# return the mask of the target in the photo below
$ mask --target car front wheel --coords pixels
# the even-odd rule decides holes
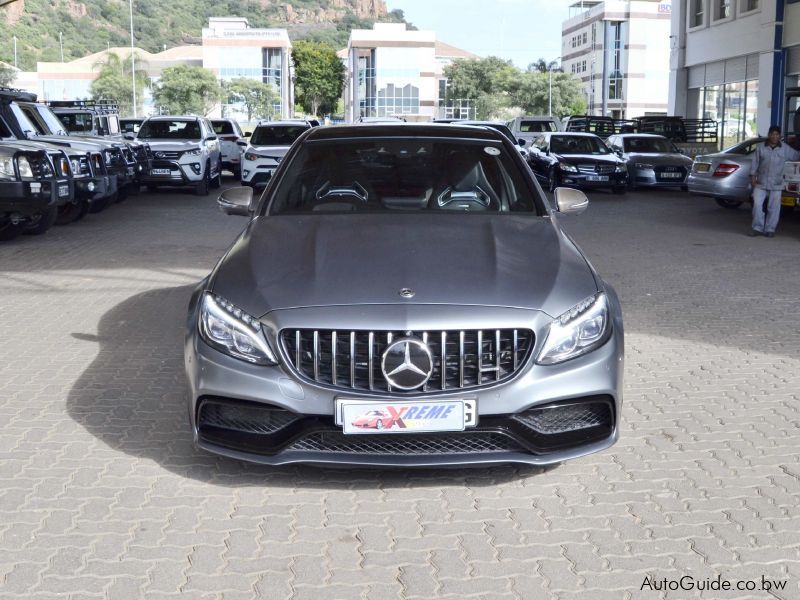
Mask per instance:
[[[197,196],[207,196],[209,192],[209,175],[210,165],[207,163],[205,173],[202,180],[196,183],[194,187],[194,194]]]
[[[39,214],[37,219],[32,223],[24,228],[24,233],[31,235],[40,235],[52,228],[55,223],[58,216],[58,206],[52,206],[45,211]]]

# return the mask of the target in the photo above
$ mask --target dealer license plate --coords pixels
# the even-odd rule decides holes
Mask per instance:
[[[587,181],[600,182],[608,181],[609,177],[608,176],[600,175],[587,175],[586,178]]]
[[[155,168],[150,171],[154,175],[170,175],[172,170],[168,169],[163,169]]]
[[[683,174],[679,172],[663,172],[660,177],[667,178],[682,178]]]
[[[439,401],[427,400],[401,400],[381,402],[359,399],[337,399],[335,416],[337,425],[342,425],[344,434],[369,434],[462,431],[467,427],[477,425],[477,401],[469,399],[451,399]]]
[[[64,197],[69,196],[69,186],[67,185],[59,185],[58,188],[58,197]]]

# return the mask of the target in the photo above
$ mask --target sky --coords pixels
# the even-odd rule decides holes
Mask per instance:
[[[561,23],[569,17],[569,6],[578,0],[385,0],[389,10],[399,9],[403,10],[407,21],[412,23],[419,29],[434,30],[439,40],[482,56],[493,55],[512,60],[517,66],[523,68],[540,57],[550,61],[559,56],[561,51]]]

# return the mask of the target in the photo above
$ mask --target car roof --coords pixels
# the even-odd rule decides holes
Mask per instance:
[[[257,123],[257,127],[266,126],[306,126],[311,127],[310,122],[303,120],[278,120],[274,121],[262,120]]]
[[[209,120],[213,123],[218,122],[236,122],[236,120],[232,118],[215,118]]]
[[[478,139],[489,141],[497,141],[506,139],[500,132],[492,128],[469,125],[437,123],[404,123],[400,124],[378,123],[374,124],[336,125],[328,127],[312,128],[310,133],[306,134],[306,140],[319,140],[348,138],[397,137],[418,137]]]
[[[162,121],[160,120],[179,121],[186,121],[199,120],[203,118],[203,117],[194,116],[188,115],[170,116],[166,115],[156,115],[147,118],[147,120]]]
[[[627,139],[628,138],[650,138],[667,139],[665,136],[657,134],[645,133],[625,133],[623,134],[613,134],[613,137],[618,137]]]
[[[551,136],[578,137],[585,137],[600,138],[596,134],[589,132],[567,131],[550,131],[548,132],[542,132],[541,131],[542,135],[553,137]]]

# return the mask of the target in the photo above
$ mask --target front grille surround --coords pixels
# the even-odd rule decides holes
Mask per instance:
[[[589,174],[613,174],[616,168],[614,165],[592,164],[579,164],[577,165],[579,172]]]
[[[528,361],[534,345],[534,333],[529,329],[495,329],[418,331],[293,329],[283,329],[279,336],[283,356],[289,368],[299,377],[312,383],[350,392],[381,395],[415,395],[477,389],[509,381],[520,372]],[[433,361],[433,369],[429,380],[423,386],[410,390],[401,390],[387,383],[381,370],[381,359],[387,347],[400,338],[417,338],[429,347]]]

